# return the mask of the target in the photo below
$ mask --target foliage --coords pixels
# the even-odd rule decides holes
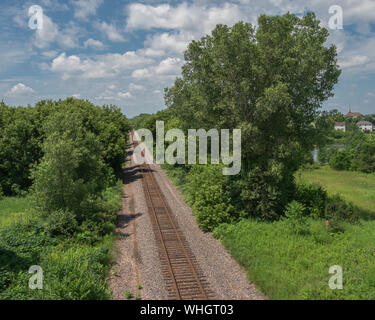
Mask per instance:
[[[330,157],[329,162],[330,167],[336,170],[349,170],[351,166],[351,157],[349,153],[345,150],[341,150],[336,152]]]
[[[288,225],[293,233],[303,233],[306,231],[307,225],[307,219],[304,213],[306,209],[305,206],[297,201],[293,200],[292,202],[288,204],[285,211],[285,215],[288,221]]]
[[[1,185],[6,194],[16,193],[21,194],[32,184],[32,215],[26,215],[25,219],[19,219],[17,206],[10,201],[0,201],[9,205],[4,211],[8,218],[0,230],[0,299],[106,299],[111,296],[106,286],[106,277],[110,263],[109,250],[113,241],[114,224],[121,204],[122,186],[120,181],[115,185],[115,175],[121,175],[121,166],[125,159],[125,149],[129,127],[126,119],[116,107],[96,107],[87,101],[72,99],[61,101],[41,101],[33,108],[9,108],[1,103],[0,109],[1,113],[7,115],[9,122],[0,122],[1,129],[0,144],[6,144],[10,146],[0,151],[0,171]],[[30,276],[27,271],[31,265],[40,265],[44,272],[44,290],[31,290],[27,287]],[[7,172],[13,152],[20,157],[15,163],[15,167]],[[25,170],[19,168],[18,160],[25,166]],[[4,209],[0,206],[0,215]],[[26,131],[21,131],[23,124]],[[17,203],[23,199],[17,198]],[[28,145],[22,148],[23,143]]]
[[[328,198],[327,192],[319,185],[315,184],[311,184],[299,183],[297,186],[295,198],[300,203],[305,207],[305,213],[310,216],[314,218],[320,218],[324,216],[326,203]]]
[[[337,147],[333,146],[323,146],[318,149],[318,160],[321,165],[328,164],[331,158],[334,154],[338,152],[338,151]]]
[[[365,142],[361,145],[360,150],[356,156],[352,164],[352,169],[360,171],[366,173],[371,173],[375,172],[375,140],[372,142]]]
[[[126,300],[127,298],[128,300],[133,298],[133,295],[131,291],[130,290],[126,290],[125,293]]]
[[[223,225],[215,230],[215,234],[221,241],[231,254],[247,271],[249,281],[255,282],[259,289],[270,299],[339,299],[375,299],[374,275],[375,259],[373,251],[375,239],[375,221],[365,222],[361,225],[355,225],[344,223],[345,233],[332,234],[325,230],[324,220],[313,220],[309,218],[311,226],[311,234],[291,234],[288,230],[288,221],[279,221],[271,223],[243,220],[238,223],[230,225]],[[344,269],[344,277],[343,290],[331,290],[327,284],[331,276],[328,269],[333,265],[341,265]]]
[[[48,134],[43,145],[44,156],[33,175],[35,182],[32,188],[32,192],[33,198],[36,208],[47,215],[59,209],[70,211],[77,217],[78,221],[82,221],[85,219],[82,208],[89,201],[91,197],[97,197],[109,186],[111,179],[109,168],[105,164],[103,160],[103,151],[99,140],[90,132],[85,132],[82,126],[82,120],[68,113],[53,114],[46,122],[45,129]]]
[[[1,101],[0,106],[0,185],[5,195],[15,195],[27,191],[32,184],[31,173],[34,166],[39,163],[43,155],[42,145],[48,133],[49,128],[44,125],[47,118],[60,113],[70,113],[72,118],[77,118],[81,120],[81,125],[86,132],[90,132],[96,136],[102,145],[104,162],[113,169],[116,176],[120,178],[122,173],[121,168],[125,158],[127,137],[130,127],[128,121],[118,108],[111,106],[95,106],[87,101],[69,98],[67,100],[50,101],[42,100],[33,107],[8,107]]]
[[[81,240],[78,229],[75,236],[66,237],[75,230],[74,217],[70,212],[54,212],[45,220],[41,218],[19,220],[15,217],[13,223],[0,229],[0,299],[107,299],[111,296],[106,286],[106,279],[111,260],[109,252],[114,238],[110,235],[114,228],[107,230],[107,234],[99,233],[95,234],[95,242],[92,238]],[[113,222],[120,207],[122,192],[120,181],[117,186],[106,190],[102,198],[102,216]],[[43,290],[30,290],[27,285],[31,275],[27,272],[31,265],[40,265],[44,273]],[[97,222],[99,229],[104,230],[107,221]]]
[[[52,236],[60,236],[58,235],[68,236],[72,235],[77,229],[77,223],[76,218],[74,214],[68,211],[59,210],[50,214],[47,219],[47,225],[46,229],[50,234]]]
[[[337,171],[332,169],[328,166],[324,166],[317,170],[302,170],[298,176],[298,184],[309,185],[309,184],[320,185],[327,190],[329,195],[333,196],[338,193],[345,200],[352,203],[361,213],[361,218],[366,219],[375,217],[375,207],[374,203],[375,195],[375,174],[364,174],[359,172],[347,171]],[[297,200],[303,202],[300,198]]]
[[[28,198],[14,197],[5,197],[0,200],[0,228],[7,226],[16,220],[21,220],[30,216],[31,215],[30,210],[30,204]]]
[[[231,129],[238,128],[242,129],[243,183],[244,192],[243,199],[247,205],[246,211],[255,213],[265,218],[274,217],[291,200],[289,190],[293,188],[292,177],[296,169],[304,162],[305,155],[317,141],[319,131],[312,124],[323,101],[332,95],[333,86],[337,81],[340,72],[336,63],[336,48],[324,46],[329,32],[320,26],[313,13],[309,13],[301,19],[291,14],[280,16],[259,16],[257,28],[248,23],[237,23],[231,28],[220,24],[208,35],[197,41],[192,41],[185,53],[186,62],[182,70],[182,78],[177,79],[173,87],[167,90],[165,97],[167,106],[181,122],[184,128],[222,128]]]
[[[332,222],[346,221],[352,223],[358,222],[359,218],[359,212],[353,204],[349,203],[344,200],[338,195],[333,196],[329,197],[326,207],[325,212],[326,219]]]
[[[186,184],[183,189],[186,196],[185,198],[188,204],[190,204],[192,208],[194,216],[204,231],[211,231],[217,226],[222,223],[227,223],[238,218],[239,214],[231,202],[231,195],[230,190],[228,187],[228,177],[222,175],[222,167],[220,166],[207,165],[199,166],[198,165],[192,167],[187,178]]]

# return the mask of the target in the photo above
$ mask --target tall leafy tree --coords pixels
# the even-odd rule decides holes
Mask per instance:
[[[41,212],[49,214],[60,209],[67,210],[75,214],[82,219],[83,209],[90,197],[99,196],[102,192],[109,184],[110,171],[103,161],[103,148],[99,140],[93,133],[86,131],[82,123],[82,119],[68,113],[60,112],[61,113],[52,114],[45,125],[45,129],[48,135],[43,144],[43,149],[44,155],[41,162],[36,169],[34,173],[34,177],[35,181],[32,187],[34,200],[36,206]]]
[[[329,31],[321,27],[313,13],[308,13],[301,19],[292,14],[280,16],[259,16],[257,28],[248,23],[239,22],[231,28],[224,25],[218,25],[211,34],[191,43],[185,53],[186,62],[182,70],[182,77],[176,80],[174,86],[167,90],[165,97],[166,103],[183,122],[185,127],[242,129],[242,178],[239,182],[239,187],[245,207],[249,213],[266,217],[272,217],[289,201],[293,186],[293,174],[303,160],[306,152],[310,151],[318,136],[318,131],[313,123],[323,102],[331,96],[340,73],[337,63],[335,46],[325,46]]]

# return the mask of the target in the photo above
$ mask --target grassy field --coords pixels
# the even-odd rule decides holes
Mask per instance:
[[[325,231],[324,222],[310,219],[304,235],[295,234],[290,232],[286,221],[280,221],[269,223],[245,220],[233,225],[223,225],[214,231],[231,254],[247,271],[249,280],[254,282],[270,299],[312,299],[316,300],[337,299],[375,299],[375,257],[374,253],[375,241],[375,221],[367,221],[359,225],[345,224],[346,233],[330,234]],[[329,267],[337,264],[343,268],[343,290],[331,290],[328,283],[330,278]]]
[[[375,299],[375,220],[375,175],[344,171],[336,171],[325,166],[319,169],[304,170],[296,174],[299,182],[320,184],[326,188],[329,194],[339,194],[345,199],[369,213],[366,217],[371,219],[362,221],[358,224],[344,223],[345,233],[329,233],[324,226],[324,220],[308,219],[304,234],[297,234],[290,232],[287,219],[270,223],[245,220],[233,225],[223,225],[214,231],[231,254],[247,271],[249,280],[254,281],[265,294],[271,299]],[[343,290],[330,290],[328,283],[330,278],[329,267],[337,264],[343,268]]]
[[[14,221],[19,220],[27,216],[27,211],[30,207],[28,198],[12,197],[7,197],[0,200],[0,228],[10,225]]]
[[[333,194],[338,193],[345,199],[351,202],[361,208],[375,215],[375,174],[367,174],[349,171],[337,171],[332,169],[328,166],[325,166],[318,169],[304,170],[297,173],[297,179],[304,182],[320,184],[326,188],[329,194]]]

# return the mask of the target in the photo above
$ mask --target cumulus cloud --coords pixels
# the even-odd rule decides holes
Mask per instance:
[[[171,34],[171,33],[164,32],[164,33],[154,35],[148,38],[145,42],[145,48],[146,46],[145,54],[149,54],[151,57],[153,54],[156,56],[161,53],[163,55],[173,53],[182,54],[187,48],[188,43],[195,39],[194,35],[188,32],[183,32]]]
[[[340,64],[341,68],[345,68],[362,67],[366,65],[370,60],[369,57],[361,55],[357,55],[359,56],[351,56],[351,57],[341,61]]]
[[[232,24],[237,21],[245,18],[238,5],[230,3],[226,3],[221,6],[204,7],[193,4],[182,3],[176,7],[171,6],[168,4],[162,4],[155,6],[136,3],[128,6],[128,16],[126,30],[140,30],[138,29],[149,30],[154,28],[161,29],[170,29],[206,33],[210,32],[218,23],[228,24]]]
[[[97,23],[95,24],[96,28],[105,34],[110,41],[115,42],[122,42],[126,41],[125,39],[117,29],[115,25],[111,24],[107,24],[106,22],[101,22],[103,23]]]
[[[105,91],[102,92],[99,96],[95,97],[96,100],[105,101],[118,101],[126,99],[130,99],[133,97],[131,93],[129,92],[124,92],[118,91],[120,92],[115,92],[116,87],[115,85],[111,85],[107,87]]]
[[[132,77],[136,79],[142,79],[153,78],[158,79],[162,78],[167,79],[173,79],[179,75],[181,71],[182,61],[180,58],[173,58],[169,57],[169,58],[162,60],[158,65],[147,68],[139,69],[133,71]]]
[[[82,59],[75,55],[67,56],[65,52],[61,54],[53,60],[50,66],[50,70],[62,74],[63,80],[65,80],[71,77],[81,77],[87,79],[109,78],[118,75],[122,72],[134,69],[142,65],[151,63],[152,61],[147,58],[138,55],[133,51],[129,51],[123,54],[108,54],[99,56],[94,59]]]
[[[64,48],[73,48],[78,47],[78,36],[81,30],[74,23],[70,22],[66,26],[63,30],[59,30],[58,26],[53,22],[51,18],[43,14],[43,29],[36,29],[35,36],[34,45],[41,49],[45,49],[49,47],[52,43],[56,42],[60,46]]]
[[[105,46],[104,45],[101,41],[90,38],[91,39],[86,40],[84,43],[84,47],[88,48],[89,47],[100,49],[101,49]]]
[[[86,18],[92,15],[95,15],[98,8],[103,2],[103,0],[76,0],[72,2],[75,8],[74,16],[79,19],[88,19]]]
[[[14,96],[12,97],[19,96],[25,96],[29,95],[34,94],[34,90],[30,87],[29,87],[22,83],[19,83],[15,85],[7,92],[7,96]]]
[[[131,90],[143,90],[146,88],[142,85],[134,84],[135,83],[130,83],[129,88]]]

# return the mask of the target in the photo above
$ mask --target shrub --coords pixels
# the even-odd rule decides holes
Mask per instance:
[[[231,203],[230,191],[228,187],[229,183],[228,177],[222,175],[221,166],[216,166],[212,165],[202,166],[197,165],[193,166],[187,179],[187,183],[184,189],[187,201],[191,206],[196,220],[204,231],[211,231],[216,227],[222,223],[227,223],[238,217],[238,213],[235,208]]]
[[[61,235],[66,236],[72,235],[77,229],[78,225],[74,214],[68,211],[58,210],[49,215],[47,222],[47,231],[53,236],[57,236]]]
[[[340,150],[342,151],[337,151],[337,152],[333,154],[329,161],[329,166],[330,164],[331,168],[338,170],[349,170],[351,166],[351,158],[349,154],[349,153],[344,150]]]
[[[285,215],[287,219],[289,228],[290,228],[293,233],[303,233],[306,231],[307,223],[307,219],[304,215],[305,210],[306,210],[305,206],[297,201],[294,200],[288,204],[286,208]]]
[[[299,202],[305,206],[305,210],[307,214],[315,218],[324,217],[326,202],[328,197],[327,193],[325,189],[319,185],[307,184],[298,184],[295,197],[298,202]]]
[[[375,172],[375,142],[369,143],[371,142],[367,142],[362,145],[359,152],[357,156],[353,162],[353,169],[356,170],[366,173],[370,173]]]
[[[325,216],[329,223],[329,227],[330,231],[335,232],[344,232],[345,230],[344,226],[343,226],[342,222],[356,223],[359,221],[359,217],[360,213],[358,209],[350,203],[348,203],[344,200],[338,195],[336,195],[328,198],[327,203],[325,210]]]
[[[330,237],[328,232],[327,229],[324,224],[319,222],[320,223],[313,223],[310,232],[311,230],[312,239],[313,237],[315,243],[320,244],[324,244],[329,242],[331,238]]]

